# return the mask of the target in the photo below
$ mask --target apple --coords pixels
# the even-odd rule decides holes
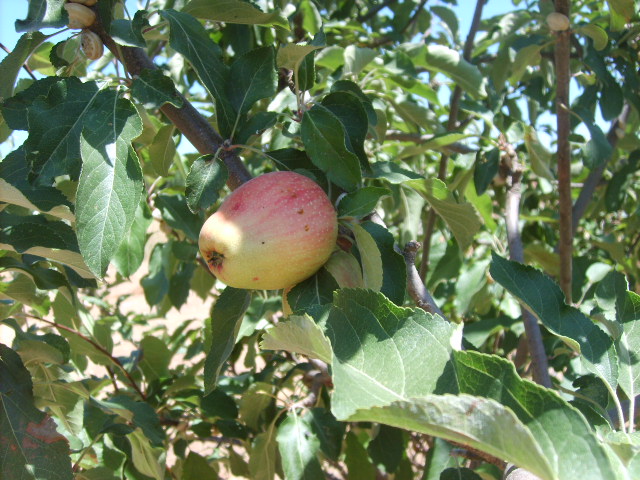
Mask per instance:
[[[282,171],[264,174],[245,183],[228,195],[219,208],[204,224],[199,234],[199,248],[211,271],[223,283],[236,288],[274,290],[294,285],[314,274],[329,258],[335,247],[338,229],[336,211],[326,194],[313,180],[298,173]]]

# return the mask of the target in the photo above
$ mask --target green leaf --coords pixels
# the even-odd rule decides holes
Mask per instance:
[[[365,448],[354,433],[350,431],[346,434],[345,461],[348,472],[348,478],[351,480],[369,480],[376,477],[377,470],[371,461]]]
[[[275,388],[272,384],[258,381],[253,383],[244,391],[240,401],[239,415],[241,420],[250,428],[258,431],[261,427],[261,420],[269,406],[273,404],[274,398]]]
[[[620,336],[616,341],[616,345],[619,356],[620,373],[618,379],[620,387],[625,393],[629,399],[636,398],[640,391],[640,365],[637,352],[640,352],[640,296],[634,292],[630,291],[626,291],[616,297],[616,307],[617,321],[622,324],[622,332]]]
[[[276,454],[277,447],[275,423],[272,423],[266,431],[256,435],[251,448],[251,453],[249,457],[249,469],[251,474],[251,478],[255,480],[273,480],[276,472]]]
[[[160,194],[156,199],[156,207],[161,211],[163,220],[171,227],[185,233],[187,237],[195,242],[198,241],[199,234],[203,221],[200,215],[196,215],[189,210],[186,200],[180,195],[170,195]]]
[[[405,300],[406,284],[406,265],[403,256],[396,249],[395,238],[386,228],[371,221],[367,221],[360,224],[371,236],[376,243],[379,252],[381,256],[383,272],[383,280],[380,292],[397,305],[403,305]]]
[[[338,249],[333,252],[328,260],[323,267],[331,274],[338,284],[340,288],[344,287],[353,288],[363,288],[364,285],[362,275],[362,270],[359,262],[352,254],[346,252],[341,249]]]
[[[628,22],[636,13],[636,8],[634,4],[634,0],[607,0],[610,9],[620,15]]]
[[[20,206],[32,210],[37,210],[72,222],[76,218],[71,212],[72,206],[60,190],[50,186],[40,186],[29,183],[28,178],[28,167],[23,146],[8,154],[0,163],[0,201]]]
[[[423,176],[404,168],[393,162],[376,162],[371,165],[372,170],[372,174],[371,178],[380,178],[385,180],[392,184],[399,184],[407,182],[410,180],[418,180],[423,178]]]
[[[308,417],[299,417],[294,409],[287,413],[285,420],[278,427],[276,438],[278,445],[282,462],[282,468],[287,479],[296,480],[324,480],[325,476],[317,456],[320,446],[320,442],[311,427]]]
[[[164,340],[148,335],[140,341],[141,356],[140,367],[144,373],[146,380],[150,381],[168,376],[169,371],[168,369],[172,354]]]
[[[380,54],[377,51],[369,48],[358,47],[354,45],[348,45],[344,51],[344,75],[357,75],[371,62]]]
[[[376,291],[380,291],[383,283],[383,265],[380,251],[375,241],[369,232],[361,226],[353,223],[350,227],[354,234],[362,265],[364,287]]]
[[[378,187],[364,187],[348,194],[341,199],[338,205],[338,217],[348,217],[361,218],[374,211],[381,197],[392,195],[389,189]]]
[[[23,20],[16,20],[15,25],[16,32],[39,30],[43,28],[58,28],[63,27],[67,24],[68,16],[63,8],[65,0],[33,0],[29,2],[27,18]]]
[[[591,136],[591,138],[586,144],[583,149],[584,155],[584,163],[586,167],[592,170],[598,167],[607,161],[613,153],[613,149],[606,136],[600,127],[590,120],[585,119],[584,123],[587,127]]]
[[[539,65],[542,57],[540,52],[545,47],[543,45],[532,44],[534,45],[528,45],[522,48],[517,52],[511,68],[512,72],[509,80],[512,85],[516,85],[520,82],[528,67],[534,67]]]
[[[48,95],[50,88],[61,80],[59,77],[45,77],[45,78],[35,81],[25,89],[17,93],[0,104],[0,108],[2,116],[10,128],[14,130],[29,130],[28,116],[28,109],[38,97],[45,97]]]
[[[173,136],[175,129],[175,125],[163,125],[158,131],[149,147],[149,156],[154,169],[158,175],[165,177],[169,176],[169,170],[173,163],[177,148]]]
[[[493,148],[486,153],[482,151],[477,154],[474,170],[474,184],[477,194],[481,196],[492,182],[495,176],[498,172],[500,159],[500,152],[497,148]]]
[[[81,141],[81,149],[83,164],[76,199],[77,234],[79,247],[87,265],[96,276],[101,277],[105,274],[110,261],[114,256],[120,244],[131,228],[142,195],[143,183],[142,173],[139,160],[130,142],[142,133],[142,124],[135,108],[128,100],[118,97],[117,93],[112,91],[103,91],[98,96],[88,122],[93,128],[83,130]]]
[[[587,36],[592,39],[594,48],[599,51],[605,49],[608,44],[608,36],[605,30],[597,25],[592,23],[593,24],[582,25],[575,29],[575,33],[581,34]]]
[[[194,213],[200,210],[206,210],[217,202],[219,196],[219,192],[225,185],[229,175],[225,164],[211,155],[205,155],[196,159],[192,165],[186,180],[186,188],[185,193],[188,207]]]
[[[0,248],[20,253],[41,256],[71,267],[82,277],[93,279],[94,276],[85,263],[80,254],[75,234],[70,226],[62,221],[49,221],[42,215],[16,216],[6,212],[0,212],[0,219],[0,244]]]
[[[27,108],[27,112],[29,135],[24,144],[26,158],[30,165],[30,180],[36,179],[38,184],[50,185],[54,177],[68,174],[72,180],[78,179],[81,165],[80,138],[83,128],[96,136],[103,126],[104,112],[94,105],[98,98],[104,99],[109,97],[109,93],[99,91],[95,82],[81,83],[77,77],[63,78],[49,86],[47,96],[37,96]]]
[[[130,230],[121,243],[113,259],[115,265],[119,273],[125,277],[129,277],[135,273],[142,264],[144,257],[147,231],[152,221],[151,213],[147,204],[143,199],[136,210],[133,222]]]
[[[252,25],[277,26],[289,30],[289,22],[278,12],[266,13],[259,10],[251,4],[238,0],[191,0],[182,10],[198,18],[221,22]]]
[[[249,305],[251,295],[249,291],[230,287],[226,287],[217,299],[211,311],[211,318],[207,321],[208,339],[206,353],[206,358],[204,368],[204,389],[207,394],[214,390],[222,367],[228,358],[235,344],[238,331],[245,312]]]
[[[231,104],[240,115],[248,112],[255,102],[263,98],[271,97],[276,93],[277,85],[277,76],[275,64],[275,52],[273,47],[261,47],[253,50],[237,58],[232,65],[230,74],[233,81],[228,84],[228,91]]]
[[[330,363],[332,354],[330,343],[318,325],[307,315],[302,316],[298,315],[290,315],[286,321],[281,321],[277,325],[267,329],[263,337],[260,347],[267,350],[283,350],[304,355],[310,358],[320,359],[326,363]]]
[[[238,417],[238,408],[234,398],[219,388],[205,396],[201,397],[200,402],[200,408],[208,417],[217,417],[221,418],[234,419]]]
[[[555,177],[550,168],[552,158],[551,153],[547,150],[545,146],[541,144],[536,131],[533,126],[526,125],[524,139],[526,148],[529,155],[532,170],[539,176],[547,179],[551,181],[555,181]]]
[[[368,130],[368,117],[363,103],[357,95],[353,93],[344,91],[339,91],[328,94],[322,101],[322,105],[334,114],[344,126],[347,137],[346,147],[358,156],[363,170],[369,170],[369,165],[368,158],[364,148],[364,143]]]
[[[169,288],[168,270],[169,266],[169,258],[171,251],[171,245],[167,243],[160,243],[155,245],[151,253],[149,264],[149,273],[141,279],[141,284],[144,290],[145,298],[149,306],[154,306],[160,304],[168,292]]]
[[[52,418],[34,407],[31,376],[16,353],[5,345],[0,344],[0,469],[3,473],[3,480],[33,479],[58,480],[71,480],[73,476],[69,454],[69,442],[56,431],[56,425]]]
[[[344,420],[355,414],[357,410],[385,404],[434,391],[438,381],[448,364],[452,349],[452,337],[456,327],[440,318],[419,310],[397,307],[381,294],[365,290],[341,289],[334,294],[334,300],[327,322],[327,335],[331,342],[333,351],[332,372],[335,389],[332,399],[332,411],[338,419]],[[425,370],[423,360],[427,354],[429,359],[429,368]]]
[[[325,408],[319,407],[308,410],[304,415],[304,420],[308,422],[312,430],[320,442],[320,451],[329,458],[334,461],[338,460],[341,453],[346,424],[337,420],[330,411]]]
[[[557,335],[569,346],[581,354],[581,360],[584,367],[604,380],[615,390],[618,376],[618,361],[612,339],[579,310],[565,303],[564,295],[558,285],[545,274],[531,267],[507,260],[493,253],[490,271],[492,277],[525,305],[528,310],[550,330]]]
[[[303,312],[315,305],[323,305],[331,302],[333,291],[339,287],[332,275],[324,269],[320,269],[316,274],[293,287],[287,294],[287,300],[293,312]]]
[[[45,36],[39,32],[31,32],[21,36],[13,50],[0,63],[0,76],[3,80],[0,86],[0,103],[12,96],[14,85],[20,70],[30,56],[40,45],[45,40]]]
[[[158,447],[152,447],[148,439],[139,427],[131,433],[127,435],[131,448],[131,456],[134,467],[141,473],[156,480],[164,480],[164,466],[160,459],[164,452],[162,448]]]
[[[166,103],[170,103],[179,109],[182,105],[184,101],[176,89],[172,80],[159,69],[144,69],[133,81],[131,87],[131,93],[135,100],[149,110],[162,107]]]
[[[440,72],[448,76],[467,93],[474,98],[482,98],[486,96],[484,76],[477,67],[464,60],[458,52],[442,45],[430,45],[425,47],[425,61],[424,65],[426,68]]]
[[[209,464],[206,459],[194,451],[190,451],[183,465],[182,478],[185,480],[200,480],[208,478],[213,478],[217,477],[217,472]]]
[[[307,152],[313,163],[324,172],[331,181],[340,187],[348,191],[354,190],[362,180],[359,158],[347,149],[345,128],[338,118],[326,108],[320,105],[315,105],[303,114],[301,129],[301,136]]]
[[[446,152],[446,147],[463,139],[467,138],[471,136],[470,134],[461,133],[457,132],[448,132],[446,133],[438,134],[426,141],[421,143],[421,147],[428,150],[445,150]]]
[[[428,179],[423,181],[409,181],[409,185],[416,189],[426,199],[436,212],[445,222],[450,229],[457,241],[461,250],[466,249],[471,243],[475,235],[479,230],[482,224],[474,207],[469,203],[465,202],[461,203],[457,201],[449,191],[444,183],[437,179]]]
[[[388,473],[395,473],[397,470],[402,459],[406,444],[402,430],[382,424],[375,438],[369,444],[367,448],[369,455],[376,465],[382,466],[382,470]]]
[[[170,23],[170,46],[181,54],[190,62],[204,86],[212,97],[216,100],[216,115],[219,129],[222,136],[226,138],[230,137],[235,124],[236,114],[226,93],[230,82],[229,67],[223,63],[220,48],[210,38],[206,30],[195,18],[188,14],[169,9],[160,11],[161,16]]]
[[[296,73],[307,55],[319,49],[323,48],[322,46],[314,45],[285,44],[278,49],[276,60],[277,66],[280,68],[285,68],[294,71],[294,75]]]
[[[143,29],[150,26],[149,22],[147,18],[148,14],[145,10],[138,10],[135,14],[133,20],[119,19],[112,20],[109,30],[109,33],[118,44],[125,46],[146,48],[147,46],[143,33]]]

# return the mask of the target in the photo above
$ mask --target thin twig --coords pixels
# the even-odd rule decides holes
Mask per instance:
[[[30,75],[33,80],[37,80],[37,79],[30,68],[26,63],[23,63],[22,68]],[[0,43],[0,48],[6,52],[9,56],[12,53],[4,44]]]
[[[602,178],[605,169],[613,156],[613,154],[591,171],[585,181],[572,210],[572,231],[575,236],[580,220],[583,216],[589,203],[593,199],[593,195]],[[624,130],[631,111],[630,104],[625,104],[619,116],[613,121],[607,134],[607,139],[612,148],[615,149],[620,138],[619,130]]]
[[[435,209],[431,208],[428,215],[422,244],[424,248],[420,268],[420,277],[425,280],[428,272],[431,242],[435,227],[436,217]],[[488,0],[477,0],[473,18],[465,43],[463,50],[463,59],[469,62],[473,50],[474,42],[481,20],[483,7]],[[457,127],[458,117],[462,90],[460,86],[456,84],[451,100],[450,112],[447,124],[447,130],[452,131]],[[438,171],[438,178],[444,181],[447,173],[449,153],[442,153]]]
[[[437,314],[443,318],[445,318],[444,314],[437,305],[424,284],[415,266],[416,255],[421,246],[419,242],[407,242],[402,253],[405,260],[407,275],[407,287],[410,295],[418,307],[432,314]]]
[[[505,215],[508,242],[510,255],[510,259],[517,262],[524,263],[524,254],[519,225],[523,167],[512,145],[508,144],[505,138],[501,136],[500,145],[504,153],[502,158],[508,169]],[[546,387],[550,388],[552,385],[549,373],[549,366],[539,326],[537,320],[531,312],[521,305],[522,316],[525,329],[527,344],[531,357],[532,374],[535,382]]]
[[[63,330],[73,334],[90,344],[96,349],[109,358],[110,361],[119,368],[127,379],[130,385],[139,395],[144,400],[146,400],[146,395],[144,393],[130,374],[119,360],[103,347],[85,335],[71,328],[53,321],[29,314],[24,314],[31,318],[46,323],[60,330]]]
[[[560,285],[565,295],[567,304],[572,304],[572,264],[573,244],[571,182],[571,150],[569,138],[571,128],[570,121],[569,97],[570,93],[570,44],[571,30],[556,32],[555,56],[557,137],[557,159],[559,206],[559,221],[560,237],[558,250],[560,259]],[[570,17],[570,0],[555,0],[556,12]]]

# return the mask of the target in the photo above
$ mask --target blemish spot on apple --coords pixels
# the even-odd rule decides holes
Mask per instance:
[[[298,214],[302,214],[304,213],[304,209],[301,209],[297,211]]]
[[[253,277],[252,280],[254,281],[258,281],[259,279],[259,277]]]
[[[310,228],[309,225],[305,225],[304,229],[305,231],[309,231]]]

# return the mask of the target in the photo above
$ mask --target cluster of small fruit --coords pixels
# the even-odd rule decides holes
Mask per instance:
[[[81,48],[88,59],[92,60],[96,60],[103,56],[104,49],[103,44],[98,35],[88,29],[96,21],[96,13],[90,7],[96,4],[98,0],[70,0],[64,5],[69,17],[68,27],[72,29],[82,29],[80,36]]]

